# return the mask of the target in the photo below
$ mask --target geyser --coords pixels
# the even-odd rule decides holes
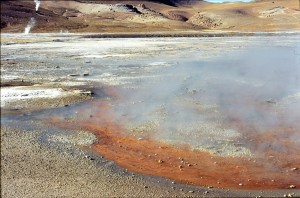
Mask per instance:
[[[34,17],[31,17],[30,21],[28,23],[25,28],[24,32],[25,34],[29,34],[29,33],[32,27],[33,28],[35,25],[36,21]]]
[[[38,0],[34,0],[36,6],[35,7],[36,11],[38,11],[40,5],[40,1]]]
[[[24,32],[25,34],[29,34],[29,33],[32,27],[33,28],[35,26],[36,22],[35,18],[33,17],[32,16],[26,27],[25,28]],[[38,0],[34,0],[35,4],[35,9],[37,13],[38,10],[40,5],[40,1]]]

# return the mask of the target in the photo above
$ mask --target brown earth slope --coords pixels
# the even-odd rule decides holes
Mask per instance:
[[[256,1],[249,3],[229,3],[215,4],[202,1],[157,0],[149,1],[124,1],[120,0],[100,1],[82,1],[42,1],[39,10],[35,12],[35,5],[33,1],[9,1],[1,2],[1,32],[23,32],[26,25],[32,16],[36,19],[36,23],[30,32],[97,32],[101,33],[106,32],[146,32],[169,31],[181,31],[194,30],[198,31],[207,30],[246,31],[300,31],[300,19],[299,2],[294,0],[266,0]]]

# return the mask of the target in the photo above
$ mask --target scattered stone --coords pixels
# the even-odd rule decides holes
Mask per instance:
[[[193,24],[195,25],[199,25],[206,28],[216,28],[222,25],[224,23],[221,20],[221,19],[215,17],[211,17],[205,14],[199,12],[197,13],[188,19],[188,22]]]
[[[291,171],[295,171],[299,169],[296,167],[295,167],[291,169]]]
[[[89,76],[89,73],[83,73],[83,76]]]
[[[173,182],[172,180],[172,184],[175,184],[174,180]]]
[[[183,166],[181,165],[177,166],[180,168],[183,168]]]
[[[276,101],[272,100],[267,100],[266,102],[270,104],[276,104]]]
[[[243,186],[243,184],[241,183],[239,183],[239,186]]]
[[[30,95],[28,94],[22,94],[21,97],[24,97]]]
[[[191,190],[187,192],[191,193],[195,193],[194,192],[193,190]]]
[[[53,42],[64,42],[64,40],[60,39],[54,39]]]
[[[144,186],[144,188],[148,188],[148,186]]]
[[[189,167],[193,165],[189,164],[188,164]]]
[[[90,91],[81,91],[80,94],[88,96],[91,96],[92,94],[92,92]]]
[[[92,156],[86,155],[85,157],[86,159],[95,160],[95,158],[90,157]]]
[[[290,189],[295,188],[297,187],[294,185],[290,185],[289,188],[292,188]]]
[[[210,192],[206,191],[205,190],[204,194],[208,194]]]
[[[183,189],[180,189],[180,191],[183,191]]]
[[[143,138],[138,138],[138,140],[143,140]]]
[[[159,161],[158,159],[158,163],[163,163],[164,161],[160,159]]]
[[[293,197],[293,194],[289,193],[288,196],[289,197]]]
[[[208,186],[209,189],[213,188],[213,186]]]
[[[81,76],[79,74],[69,74],[68,76],[72,77]]]

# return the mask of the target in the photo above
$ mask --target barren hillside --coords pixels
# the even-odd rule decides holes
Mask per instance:
[[[245,31],[300,31],[300,14],[298,1],[292,0],[266,0],[256,1],[249,3],[228,3],[216,4],[193,0],[189,1],[177,0],[125,1],[120,0],[100,1],[94,1],[79,0],[75,1],[42,1],[38,11],[35,10],[35,5],[33,1],[1,1],[1,32],[23,32],[26,25],[33,16],[36,22],[34,27],[32,27],[31,32],[110,32],[141,32],[174,31],[185,31],[189,30],[200,31],[206,30]]]

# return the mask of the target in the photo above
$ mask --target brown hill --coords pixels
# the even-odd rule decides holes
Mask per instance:
[[[177,6],[189,4],[196,3],[201,1],[203,0],[146,0],[146,1],[169,5],[172,6]],[[76,0],[76,1],[84,3],[104,3],[102,2],[109,3],[113,3],[117,2],[120,3],[125,2],[126,4],[126,0],[106,0],[102,1],[100,0],[96,1],[82,0]],[[138,3],[141,2],[141,3],[146,2],[143,0],[134,0]]]
[[[62,31],[75,32],[143,32],[166,31],[187,31],[191,30],[196,31],[210,30],[235,31],[300,31],[300,14],[298,1],[292,0],[262,0],[249,3],[230,3],[214,4],[201,1],[192,0],[188,1],[178,0],[142,0],[138,1],[112,0],[97,1],[79,0],[70,1],[42,1],[39,10],[35,12],[35,5],[33,1],[1,1],[1,32],[23,32],[26,25],[32,16],[36,19],[36,24],[31,30],[31,32],[58,32]]]

